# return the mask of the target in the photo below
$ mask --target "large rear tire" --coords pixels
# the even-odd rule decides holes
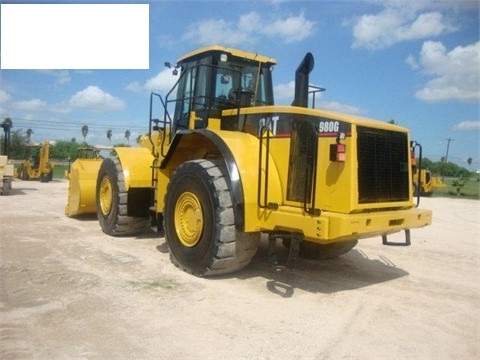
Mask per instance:
[[[96,187],[96,205],[97,215],[102,231],[107,234],[113,236],[125,236],[134,235],[142,232],[148,227],[149,223],[148,218],[128,216],[128,192],[125,187],[123,171],[118,157],[104,159],[99,169]]]
[[[206,276],[224,274],[239,270],[248,265],[257,250],[260,238],[260,233],[246,233],[236,229],[231,191],[226,170],[223,163],[206,160],[195,160],[186,162],[177,168],[172,177],[168,186],[165,199],[164,224],[166,239],[170,249],[171,259],[174,264],[185,271],[198,276]]]

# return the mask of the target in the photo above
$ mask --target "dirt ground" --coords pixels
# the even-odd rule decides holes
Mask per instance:
[[[0,197],[0,281],[0,359],[382,359],[478,359],[480,355],[480,288],[479,201],[458,199],[422,198],[421,207],[433,209],[433,226],[412,231],[412,247],[382,246],[380,238],[362,240],[356,248],[335,260],[321,261],[301,260],[293,271],[272,271],[267,262],[267,243],[263,241],[252,263],[241,272],[222,277],[203,279],[186,274],[171,264],[164,239],[152,233],[139,237],[113,238],[102,233],[95,218],[69,219],[64,214],[68,183],[64,180],[42,183],[16,180],[9,195]]]

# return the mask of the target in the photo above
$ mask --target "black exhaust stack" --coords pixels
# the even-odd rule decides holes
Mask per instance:
[[[295,91],[294,100],[291,106],[308,107],[308,101],[309,79],[309,73],[313,70],[314,64],[314,58],[312,54],[308,52],[298,67],[295,74]]]

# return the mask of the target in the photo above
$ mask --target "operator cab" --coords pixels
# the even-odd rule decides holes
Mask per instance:
[[[177,84],[177,95],[175,100],[169,100],[167,95],[167,102],[175,102],[175,109],[172,124],[173,131],[189,128],[192,112],[195,117],[194,128],[203,128],[207,126],[209,117],[221,118],[221,110],[245,107],[273,105],[273,89],[271,73],[275,60],[261,55],[217,46],[211,46],[190,53],[179,59],[176,68],[180,68],[180,77]]]

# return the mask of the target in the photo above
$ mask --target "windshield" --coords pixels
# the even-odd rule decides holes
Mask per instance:
[[[237,104],[240,100],[240,106],[248,106],[273,105],[273,99],[272,92],[267,88],[270,78],[270,72],[266,65],[252,63],[252,65],[247,65],[238,63],[231,61],[226,62],[221,62],[217,70],[215,80],[215,97],[221,100],[225,100],[228,105],[230,101],[232,105]]]

